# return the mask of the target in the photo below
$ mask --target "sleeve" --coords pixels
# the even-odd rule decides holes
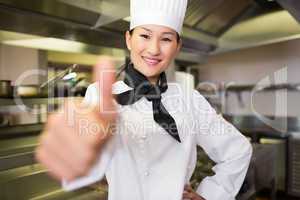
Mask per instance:
[[[113,136],[112,136],[102,149],[98,159],[95,164],[91,169],[86,176],[78,178],[69,182],[65,181],[67,180],[62,180],[62,186],[65,191],[70,191],[81,188],[85,186],[87,186],[101,180],[103,178],[111,160],[113,153],[115,141],[115,137]],[[83,101],[83,104],[91,106],[96,105],[99,99],[99,94],[97,89],[96,84],[91,84],[88,88],[86,92],[86,94]]]
[[[197,144],[201,146],[208,155],[216,164],[213,168],[214,174],[213,176],[209,176],[203,179],[197,189],[197,193],[207,200],[234,200],[243,182],[246,175],[252,154],[252,146],[245,136],[244,136],[232,125],[223,119],[222,115],[218,115],[206,100],[199,92],[195,90],[192,97],[193,101],[192,105],[194,106],[194,115],[195,123],[197,128],[195,134]]]

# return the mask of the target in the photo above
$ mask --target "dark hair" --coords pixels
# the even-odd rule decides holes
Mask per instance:
[[[176,32],[177,43],[179,43],[181,39],[180,34],[179,36],[178,32]],[[135,29],[130,29],[132,30],[129,30],[130,35],[132,35],[134,30]]]

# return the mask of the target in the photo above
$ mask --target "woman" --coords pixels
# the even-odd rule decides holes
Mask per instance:
[[[181,44],[180,34],[187,4],[187,0],[131,0],[131,18],[130,31],[126,31],[126,43],[130,53],[131,63],[125,66],[125,80],[114,82],[114,76],[111,72],[113,65],[108,59],[102,58],[98,65],[101,69],[95,72],[97,83],[91,85],[88,89],[84,101],[84,105],[95,105],[97,109],[87,113],[79,112],[74,112],[73,124],[69,126],[65,125],[67,114],[58,114],[50,116],[47,126],[47,133],[42,137],[40,146],[37,152],[37,159],[48,168],[51,174],[59,179],[64,178],[63,187],[67,190],[72,190],[90,184],[99,180],[105,175],[109,185],[109,200],[127,199],[134,200],[167,200],[191,199],[196,200],[229,200],[234,199],[245,177],[252,151],[251,145],[236,129],[215,112],[203,97],[196,91],[190,91],[175,83],[167,83],[164,72],[180,50]],[[213,169],[216,175],[204,179],[195,192],[188,184],[196,164],[196,145],[201,146],[216,164]],[[89,127],[100,124],[102,129],[97,129],[93,132]],[[75,108],[67,105],[68,113]],[[59,149],[60,145],[64,145],[64,149]],[[112,136],[107,138],[108,131]],[[90,166],[96,161],[94,168]],[[112,92],[116,101],[113,101]]]

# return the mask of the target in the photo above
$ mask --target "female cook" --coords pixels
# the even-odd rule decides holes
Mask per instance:
[[[47,167],[52,175],[58,178],[64,178],[63,187],[67,190],[71,190],[91,184],[101,179],[105,174],[109,187],[109,200],[178,200],[183,199],[202,200],[232,200],[238,192],[243,181],[248,167],[252,149],[247,139],[215,112],[204,98],[196,91],[191,91],[175,83],[167,83],[165,71],[180,50],[181,44],[180,34],[188,0],[131,0],[131,12],[130,31],[126,31],[126,43],[130,53],[131,63],[124,68],[125,80],[114,82],[113,77],[108,70],[112,68],[111,62],[103,57],[98,65],[103,67],[96,72],[97,82],[89,86],[84,101],[84,105],[93,105],[99,108],[111,108],[119,113],[115,116],[104,109],[82,114],[75,114],[75,120],[73,126],[67,126],[62,123],[65,119],[63,114],[52,115],[49,119],[47,126],[47,133],[41,140],[41,144],[37,152],[37,159]],[[215,175],[205,178],[195,192],[188,185],[196,164],[196,145],[200,145],[216,164],[213,168]],[[100,139],[83,134],[92,124],[100,124],[104,127],[111,127],[112,121],[116,125],[112,135],[107,139]],[[96,159],[96,164],[91,169],[90,166]],[[74,179],[78,174],[82,177]],[[84,119],[86,127],[82,126]]]

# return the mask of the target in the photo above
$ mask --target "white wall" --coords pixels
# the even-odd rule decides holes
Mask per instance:
[[[300,39],[259,47],[215,55],[211,56],[206,64],[199,66],[199,77],[201,81],[209,81],[215,83],[226,83],[233,82],[236,84],[255,84],[268,77],[273,84],[274,82],[274,74],[281,73],[281,78],[285,79],[284,71],[279,72],[282,68],[287,67],[287,74],[286,78],[288,83],[300,83]],[[276,112],[275,102],[279,103],[279,108],[277,105],[277,114],[284,116],[286,111],[289,116],[300,116],[300,92],[287,92],[287,102],[283,102],[284,94],[281,90],[276,92],[271,92],[258,94],[254,96],[254,106],[255,110],[264,115],[274,115]],[[229,95],[227,102],[226,113],[233,114],[253,114],[253,109],[251,109],[250,98],[250,93],[243,93],[242,96],[246,105],[245,107],[240,106],[238,102],[235,94]],[[275,97],[277,93],[277,98]]]
[[[23,74],[31,70],[41,69],[42,68],[46,69],[47,65],[47,56],[45,52],[39,50],[27,48],[18,47],[5,45],[0,45],[0,80],[11,80],[14,82]],[[13,117],[12,123],[20,124],[35,123],[37,122],[38,116],[34,114],[29,112],[25,112],[20,110],[15,107],[9,107],[1,110],[7,110]],[[21,84],[37,84],[42,82],[47,79],[47,76],[43,77],[39,77],[35,75],[36,76],[31,76],[25,79]]]
[[[27,71],[32,69],[45,68],[46,62],[45,62],[47,58],[45,56],[46,54],[38,50],[34,49],[18,47],[6,45],[0,45],[0,79],[11,80],[15,81],[22,74]],[[36,84],[40,81],[38,76],[31,76],[31,77],[25,80],[24,79],[24,84]]]

